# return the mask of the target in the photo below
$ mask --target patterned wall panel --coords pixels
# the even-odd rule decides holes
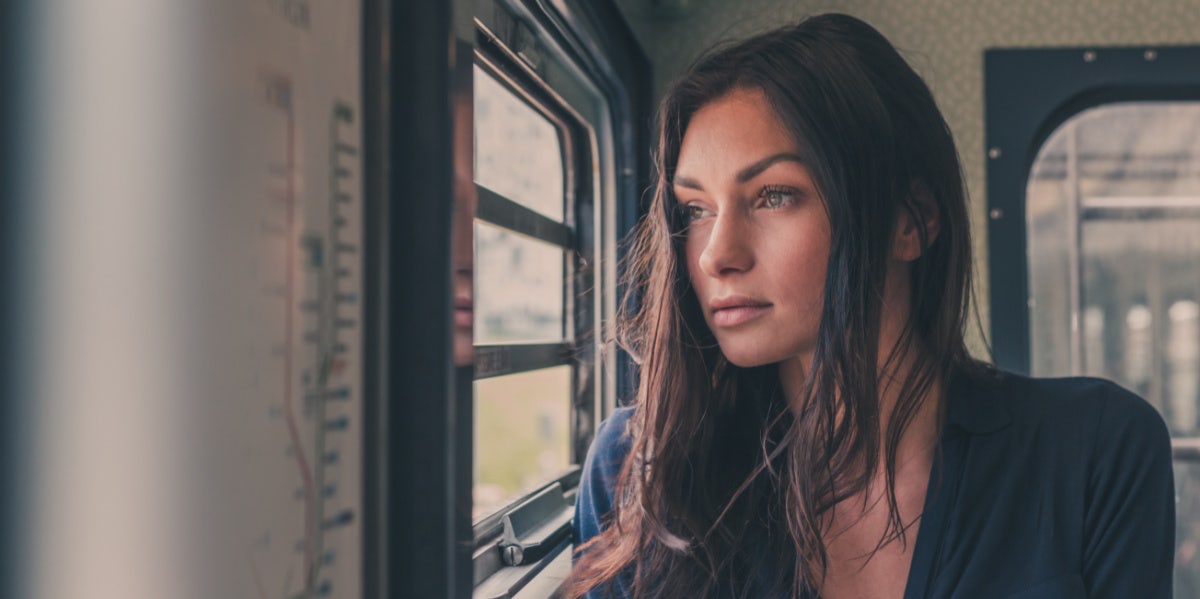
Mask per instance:
[[[984,331],[988,330],[987,262],[983,83],[983,49],[1001,47],[1024,47],[1200,44],[1200,0],[851,0],[814,2],[795,0],[617,0],[653,63],[657,95],[703,51],[721,41],[741,38],[814,14],[835,11],[852,14],[872,24],[891,40],[929,84],[956,137],[972,201],[972,217],[977,255],[977,297]],[[973,347],[982,348],[977,331],[971,331]]]

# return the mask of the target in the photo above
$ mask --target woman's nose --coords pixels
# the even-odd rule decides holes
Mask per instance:
[[[745,220],[735,215],[719,215],[713,224],[699,259],[700,268],[709,276],[717,277],[750,270],[754,264],[751,233]]]

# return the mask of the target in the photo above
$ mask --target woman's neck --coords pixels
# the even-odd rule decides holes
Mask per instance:
[[[918,359],[926,349],[919,341],[907,336],[912,342],[901,343],[906,339],[906,329],[911,319],[910,296],[910,268],[907,262],[892,261],[885,280],[884,299],[880,304],[877,363],[877,390],[879,397],[880,449],[879,464],[885,464],[886,434],[906,383],[911,377]],[[918,399],[919,407],[909,420],[897,448],[896,463],[930,462],[940,434],[938,419],[939,407],[944,391],[940,373],[935,373],[931,383]],[[793,410],[800,410],[807,373],[813,363],[813,354],[810,350],[779,363],[779,374],[782,391],[792,404]],[[883,475],[878,470],[876,476]]]
[[[919,400],[919,407],[906,426],[897,449],[896,464],[931,459],[939,437],[938,410],[944,391],[944,381],[935,378]],[[880,448],[879,465],[885,464],[886,433],[896,407],[900,400],[905,381],[912,375],[915,359],[912,351],[887,363],[888,352],[881,351],[878,367],[877,387],[879,395]],[[793,410],[799,410],[808,369],[812,362],[812,355],[794,357],[779,363],[779,377],[783,393],[793,404]],[[888,335],[890,344],[883,347],[895,347],[895,337]]]

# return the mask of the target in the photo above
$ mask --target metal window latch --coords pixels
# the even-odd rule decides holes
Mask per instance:
[[[569,536],[573,512],[572,506],[565,500],[561,483],[555,483],[519,504],[502,517],[503,536],[499,546],[504,562],[511,567],[535,562],[543,558]]]

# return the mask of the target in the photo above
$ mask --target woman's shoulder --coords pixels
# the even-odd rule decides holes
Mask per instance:
[[[586,458],[581,475],[580,486],[576,501],[575,534],[577,543],[585,542],[602,531],[613,508],[613,497],[620,470],[632,447],[632,438],[628,431],[628,424],[636,408],[631,406],[619,408],[601,423]]]
[[[1110,380],[1091,377],[1031,378],[1003,372],[999,384],[1012,411],[1014,433],[1008,451],[1038,456],[1021,462],[1025,468],[1054,482],[1044,488],[1060,495],[1060,503],[1074,512],[1064,515],[1062,530],[1072,530],[1072,522],[1078,522],[1079,574],[1092,597],[1169,597],[1174,529],[1174,492],[1170,432],[1156,407],[1134,392]],[[1038,502],[1035,478],[1022,493]],[[1079,497],[1077,504],[1066,497]]]
[[[1112,381],[1095,377],[1065,377],[1049,378],[1031,377],[1003,371],[994,370],[975,377],[973,402],[978,405],[991,404],[990,410],[974,410],[999,414],[1016,443],[1041,449],[1059,446],[1065,453],[1076,454],[1081,450],[1091,453],[1103,453],[1112,448],[1135,452],[1143,456],[1156,455],[1170,458],[1170,434],[1164,421],[1157,409],[1142,397]]]
[[[997,371],[991,375],[990,385],[1008,407],[1013,418],[1017,423],[1056,424],[1076,426],[1084,422],[1093,421],[1099,432],[1110,432],[1132,426],[1166,430],[1162,417],[1150,403],[1137,394],[1110,380],[1086,376],[1045,378],[1025,376],[1003,371]]]
[[[598,428],[585,464],[585,471],[593,471],[598,470],[603,473],[612,475],[604,477],[614,479],[630,450],[632,445],[632,438],[629,432],[629,422],[635,411],[635,406],[628,406],[618,408],[602,421]]]
[[[624,406],[616,409],[600,423],[593,446],[616,449],[622,445],[627,452],[631,439],[628,433],[628,424],[635,411],[636,406]]]
[[[944,565],[945,571],[993,571],[997,563],[1005,565],[1009,583],[1019,587],[1022,581],[1031,585],[1057,572],[1060,581],[1092,597],[1169,597],[1170,566],[1173,549],[1174,495],[1170,440],[1166,425],[1154,406],[1133,392],[1105,379],[1090,377],[1037,378],[989,369],[975,374],[954,398],[959,401],[959,421],[971,436],[955,436],[951,454],[964,459],[956,495],[962,503],[951,512],[950,530],[976,532],[956,538],[944,554],[957,565]],[[967,595],[973,586],[990,589],[995,580],[963,576],[956,582]],[[1015,546],[1025,561],[1010,560]]]

